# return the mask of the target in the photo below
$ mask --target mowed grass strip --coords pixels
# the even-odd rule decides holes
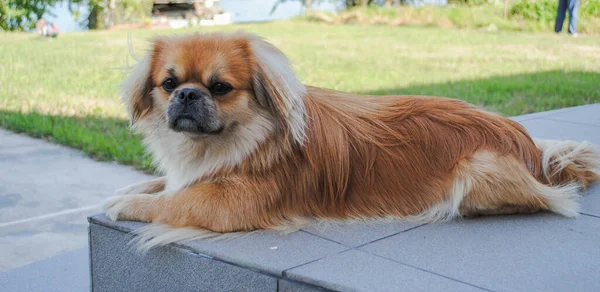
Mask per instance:
[[[489,32],[427,28],[403,28],[384,26],[331,25],[298,21],[281,22],[178,30],[101,31],[65,34],[54,40],[41,39],[29,34],[0,34],[0,126],[80,149],[94,158],[132,165],[141,170],[153,171],[149,156],[144,154],[139,138],[129,132],[125,112],[119,100],[118,87],[127,72],[125,68],[135,62],[129,54],[128,33],[132,38],[134,50],[140,56],[148,47],[147,40],[158,34],[168,35],[195,32],[246,30],[266,37],[289,56],[301,80],[308,84],[361,94],[415,94],[445,96],[462,99],[508,116],[592,103],[600,102],[600,37],[571,38],[550,33]]]

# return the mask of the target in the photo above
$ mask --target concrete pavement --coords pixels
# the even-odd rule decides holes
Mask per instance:
[[[87,247],[87,216],[100,212],[97,205],[107,197],[112,195],[115,190],[136,182],[152,178],[129,167],[113,163],[98,162],[84,156],[81,152],[65,147],[0,129],[0,272],[19,267],[57,255],[61,253]]]

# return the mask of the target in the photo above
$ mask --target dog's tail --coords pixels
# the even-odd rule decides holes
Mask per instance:
[[[555,186],[575,184],[579,185],[585,189],[591,184],[600,180],[600,175],[597,170],[600,170],[600,150],[590,143],[586,141],[582,142],[553,140],[533,139],[542,152],[542,164],[543,176],[541,179],[548,184]]]

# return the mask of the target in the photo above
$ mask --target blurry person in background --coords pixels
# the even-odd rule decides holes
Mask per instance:
[[[563,25],[567,10],[569,13],[569,20],[568,33],[574,36],[577,36],[576,28],[578,17],[578,12],[579,4],[580,0],[558,0],[559,2],[555,26],[555,32],[559,34],[562,30]]]
[[[47,28],[48,28],[46,20],[42,18],[43,19],[39,19],[36,23],[36,33],[40,35],[41,36],[46,36],[47,32]]]
[[[58,36],[58,35],[60,31],[59,29],[54,23],[46,21],[45,19],[41,19],[36,22],[36,33],[43,37],[53,38]]]
[[[48,37],[57,37],[59,33],[60,32],[58,28],[54,23],[50,23],[49,26],[48,33]]]

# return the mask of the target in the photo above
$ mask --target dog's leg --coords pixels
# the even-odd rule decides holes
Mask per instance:
[[[116,190],[114,195],[138,194],[152,194],[160,192],[164,190],[166,185],[166,177],[161,177],[157,178],[137,184],[133,184],[121,189]]]
[[[532,213],[543,210],[548,210],[569,217],[578,216],[578,206],[577,202],[578,192],[578,185],[559,186],[548,186],[537,181],[522,162],[512,156],[499,156],[489,152],[481,152],[461,164],[456,172],[458,180],[467,181],[470,187],[460,204],[459,213],[464,216],[489,215],[523,213]]]
[[[162,193],[157,195],[139,194],[113,197],[106,201],[104,208],[108,217],[114,220],[118,219],[151,222],[159,222],[168,224],[174,227],[197,227],[219,232],[247,231],[256,229],[273,227],[282,223],[283,219],[281,210],[275,207],[279,199],[277,190],[272,188],[273,184],[229,180],[216,183],[197,184],[173,193]]]

